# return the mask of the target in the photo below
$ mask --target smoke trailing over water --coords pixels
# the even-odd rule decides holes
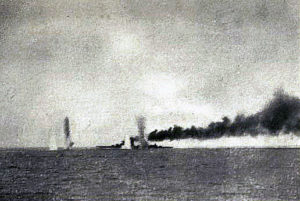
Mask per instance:
[[[157,141],[183,139],[191,138],[208,139],[219,138],[225,136],[240,136],[249,135],[256,136],[260,134],[270,135],[274,136],[280,133],[292,133],[297,134],[300,130],[300,99],[296,97],[288,95],[282,90],[277,90],[274,94],[273,99],[267,103],[263,109],[257,113],[247,116],[243,114],[239,114],[232,120],[227,117],[223,117],[222,121],[212,122],[205,128],[192,126],[193,127],[184,129],[179,126],[170,127],[168,130],[154,131],[149,134],[148,139],[152,141]]]

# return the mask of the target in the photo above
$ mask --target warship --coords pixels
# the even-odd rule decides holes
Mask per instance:
[[[159,146],[155,144],[153,145],[148,143],[145,137],[144,130],[145,132],[145,117],[141,116],[137,118],[138,136],[131,137],[127,135],[126,135],[124,140],[119,144],[117,144],[109,146],[96,146],[96,148],[101,149],[132,149],[136,150],[155,149],[169,149],[174,147]]]

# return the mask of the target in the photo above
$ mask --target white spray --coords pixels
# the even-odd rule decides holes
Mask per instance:
[[[145,124],[146,118],[143,116],[138,116],[137,119],[137,123],[139,136],[139,140],[141,145],[141,148],[144,149],[148,147],[148,144],[146,140],[145,139],[145,134],[144,134],[146,126]]]

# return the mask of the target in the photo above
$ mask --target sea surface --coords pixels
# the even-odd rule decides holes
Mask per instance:
[[[0,200],[128,200],[249,200],[285,200],[300,200],[300,149],[247,149],[167,149],[145,150],[99,150],[93,149],[61,151],[50,151],[29,149],[25,150],[0,150]]]

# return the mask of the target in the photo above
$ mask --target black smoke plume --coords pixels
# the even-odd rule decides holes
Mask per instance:
[[[205,128],[193,126],[185,129],[179,126],[175,125],[167,130],[160,130],[162,131],[154,130],[148,136],[148,140],[153,141],[173,140],[190,138],[207,139],[219,138],[223,136],[237,136],[250,135],[255,136],[260,134],[271,135],[277,135],[282,132],[286,134],[291,133],[297,134],[300,130],[300,99],[296,97],[288,95],[282,90],[277,90],[274,94],[273,99],[267,103],[261,111],[255,114],[247,116],[243,114],[238,114],[232,121],[227,117],[223,117],[222,121],[212,122]]]

